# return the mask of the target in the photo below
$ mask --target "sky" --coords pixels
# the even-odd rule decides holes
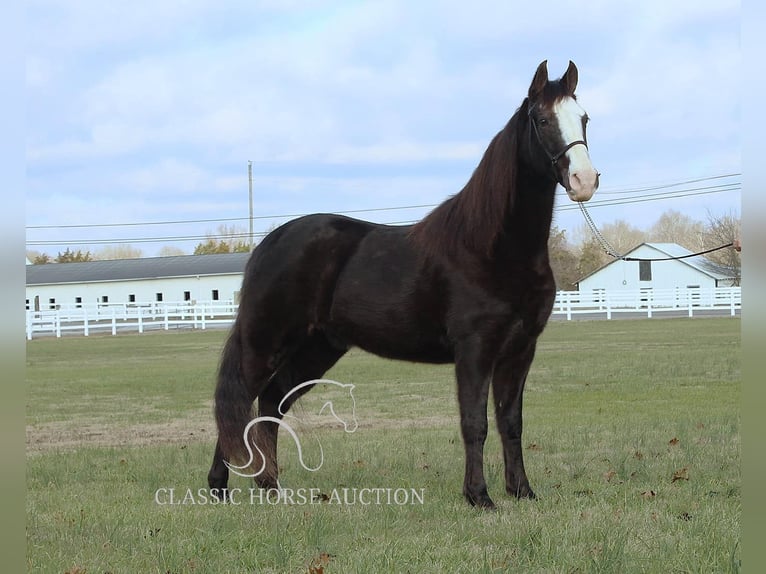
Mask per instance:
[[[588,137],[591,159],[601,175],[601,185],[588,206],[597,225],[622,219],[646,229],[670,208],[705,222],[709,215],[741,214],[740,91],[742,80],[739,3],[725,0],[615,2],[610,0],[531,2],[507,1],[276,1],[137,0],[127,4],[85,0],[31,0],[26,3],[26,249],[55,255],[67,248],[92,252],[126,243],[153,257],[168,245],[188,252],[224,224],[248,231],[249,203],[248,161],[252,161],[253,224],[256,237],[296,215],[319,212],[350,212],[353,216],[384,223],[414,222],[464,186],[490,141],[521,104],[539,62],[547,60],[551,78],[561,77],[571,59],[579,69],[578,100],[590,117]],[[583,229],[582,215],[559,187],[553,221],[574,240]]]

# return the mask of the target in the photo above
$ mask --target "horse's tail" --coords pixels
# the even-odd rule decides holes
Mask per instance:
[[[236,321],[224,347],[219,366],[218,377],[214,397],[215,401],[214,410],[218,433],[219,446],[226,461],[239,461],[244,454],[246,446],[243,440],[245,430],[252,417],[252,407],[254,399],[246,386],[242,371],[242,359],[243,351],[239,325]]]

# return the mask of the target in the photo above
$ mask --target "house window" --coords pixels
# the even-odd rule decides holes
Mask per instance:
[[[129,294],[128,298],[130,303],[134,303],[136,302],[136,298],[135,294]]]
[[[81,308],[82,306],[82,297],[75,297],[75,300],[76,308]]]
[[[156,293],[156,301],[158,302],[162,302],[163,300],[163,293],[159,292],[160,293]]]
[[[652,279],[651,261],[639,261],[639,281],[651,281]]]
[[[26,299],[26,310],[29,310],[30,308],[30,303],[29,299]]]
[[[101,302],[104,303],[108,303],[109,301],[109,297],[105,295],[103,297],[102,295]]]
[[[53,309],[52,310],[56,308],[56,302],[55,298],[49,298],[49,309]]]
[[[184,291],[184,301],[190,301],[191,299],[191,292],[189,291]]]
[[[217,289],[213,289],[212,292],[211,297],[212,295],[212,300],[217,301],[219,300],[219,292]]]

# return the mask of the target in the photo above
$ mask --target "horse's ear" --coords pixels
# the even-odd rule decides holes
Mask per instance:
[[[547,60],[541,62],[536,71],[535,75],[529,88],[528,95],[531,100],[537,99],[542,93],[548,81]]]
[[[575,90],[578,82],[578,71],[576,66],[570,59],[569,63],[568,68],[561,80],[561,82],[564,88],[566,93],[571,96],[574,95]]]

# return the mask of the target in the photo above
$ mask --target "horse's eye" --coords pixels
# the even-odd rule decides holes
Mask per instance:
[[[547,119],[543,118],[539,118],[538,121],[538,125],[542,126],[546,126],[549,123]]]

